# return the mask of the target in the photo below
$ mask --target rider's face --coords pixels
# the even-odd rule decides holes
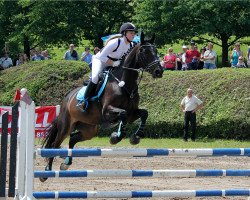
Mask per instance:
[[[127,31],[126,34],[126,38],[127,36],[128,40],[133,41],[134,38],[136,33],[134,32],[136,31]]]

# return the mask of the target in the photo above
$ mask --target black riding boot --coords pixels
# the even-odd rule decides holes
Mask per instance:
[[[88,105],[88,101],[90,97],[91,98],[94,95],[97,84],[95,84],[91,81],[90,80],[86,88],[84,95],[84,100],[81,102],[77,104],[77,108],[78,107],[83,111],[85,111]]]

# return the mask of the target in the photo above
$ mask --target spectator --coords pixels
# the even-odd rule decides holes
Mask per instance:
[[[30,61],[35,54],[35,49],[31,49],[30,52],[30,57],[29,59]]]
[[[249,69],[250,67],[250,46],[248,46],[247,60],[247,63]]]
[[[100,50],[98,47],[94,47],[94,55],[96,55]]]
[[[88,47],[86,47],[84,52],[82,54],[81,61],[82,61],[86,62],[89,66],[91,64],[92,60],[92,54],[90,52],[90,48]]]
[[[164,69],[167,70],[175,70],[176,66],[176,56],[173,52],[173,49],[171,48],[168,49],[168,54],[165,55],[163,60],[165,64],[164,65]]]
[[[32,61],[39,61],[44,60],[44,57],[41,53],[39,48],[38,48],[34,51],[34,55],[32,57]]]
[[[187,70],[186,57],[186,51],[188,50],[187,46],[183,45],[182,47],[183,51],[181,59],[182,61],[182,69],[183,71]]]
[[[8,52],[4,51],[6,52],[3,52],[3,55],[0,59],[0,69],[3,70],[13,66],[13,63],[11,58],[9,57]]]
[[[47,50],[43,50],[45,51],[41,51],[43,52],[41,53],[44,58],[44,60],[48,60],[52,58],[50,57]]]
[[[197,63],[200,57],[200,54],[197,50],[197,46],[196,46],[194,41],[191,41],[191,49],[186,51],[186,57],[187,69],[190,70],[196,70],[197,68]]]
[[[63,58],[66,60],[79,60],[79,58],[78,54],[76,50],[73,49],[75,48],[74,44],[70,44],[69,47],[69,49],[65,54]]]
[[[235,66],[238,68],[246,68],[246,66],[244,62],[244,58],[241,56],[239,56],[237,65]]]
[[[241,55],[243,58],[243,53],[240,48],[240,43],[236,43],[233,51],[232,52],[231,56],[230,57],[231,67],[235,68],[236,67],[237,67],[238,60]]]
[[[205,51],[204,56],[204,67],[207,69],[216,69],[216,65],[215,62],[216,58],[216,54],[213,50],[213,44],[211,43],[208,44],[208,49]]]
[[[204,54],[206,50],[206,47],[202,47],[204,48],[201,48],[200,53],[200,60],[199,58],[197,69],[199,70],[203,69],[204,65]]]
[[[18,58],[16,62],[16,66],[21,65],[27,62],[28,62],[28,58],[26,54],[24,53],[19,53]]]
[[[181,59],[182,53],[178,53],[176,59],[176,69],[178,70],[182,70],[182,63]]]
[[[191,124],[191,128],[192,132],[191,139],[193,141],[195,141],[196,137],[196,112],[202,107],[203,103],[203,102],[194,95],[192,89],[189,88],[187,91],[187,96],[184,97],[181,102],[181,108],[184,113],[185,113],[184,118],[184,132],[183,139],[184,141],[188,141],[189,136],[188,131],[189,125],[189,121]]]

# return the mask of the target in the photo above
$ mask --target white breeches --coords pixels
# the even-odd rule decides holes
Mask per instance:
[[[94,56],[93,55],[92,62],[92,82],[96,84],[98,83],[99,79],[99,75],[107,65],[102,62]]]

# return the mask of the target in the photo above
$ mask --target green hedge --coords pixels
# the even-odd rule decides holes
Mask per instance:
[[[182,99],[186,94],[186,88],[192,87],[196,95],[205,102],[204,108],[197,113],[197,118],[198,124],[197,133],[198,137],[203,138],[245,139],[250,139],[250,69],[237,69],[224,68],[216,70],[210,70],[178,72],[177,71],[165,72],[162,79],[153,79],[150,75],[145,73],[139,87],[141,99],[140,107],[146,108],[149,112],[149,116],[146,128],[146,136],[153,138],[166,138],[181,137],[183,124],[183,114],[180,109],[180,103]],[[14,67],[0,72],[0,105],[11,105],[15,89],[25,87],[28,89],[30,95],[37,105],[55,105],[60,104],[63,98],[68,91],[82,84],[83,80],[88,78],[89,69],[88,66],[81,62],[69,61],[46,61],[42,62],[31,62],[19,67]],[[111,130],[104,130],[100,129],[100,135],[110,135]],[[131,125],[130,132],[135,130],[137,125]]]

